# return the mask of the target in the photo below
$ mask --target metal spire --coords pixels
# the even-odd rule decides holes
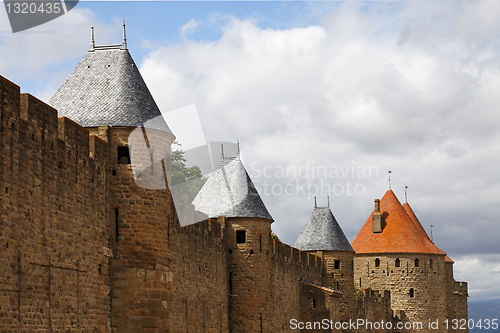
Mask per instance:
[[[433,229],[432,231],[433,225],[431,224],[430,228],[431,226],[431,240],[433,243]]]
[[[238,138],[237,140],[237,154],[239,157],[240,153],[240,143]]]
[[[408,187],[409,186],[405,185],[405,203],[408,203],[407,196],[407,191]]]
[[[330,200],[328,195],[327,197],[327,203],[328,209],[330,206]]]
[[[126,27],[125,20],[123,20],[123,38],[122,47],[123,49],[127,49],[127,45],[126,32]]]
[[[223,160],[224,158],[224,146],[225,145],[221,144],[221,156]]]
[[[94,28],[92,25],[91,30],[91,50],[94,50],[95,48],[94,32]]]
[[[317,208],[317,201],[315,196],[314,199],[314,208]]]
[[[389,168],[388,173],[388,180],[389,190],[392,190],[391,185],[391,179],[390,177],[391,171]]]

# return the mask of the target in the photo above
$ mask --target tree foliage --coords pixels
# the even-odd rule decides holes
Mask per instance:
[[[172,151],[171,158],[172,174],[171,183],[174,188],[177,195],[180,195],[183,200],[190,202],[194,199],[206,180],[203,176],[199,167],[197,166],[186,167],[186,160],[184,156],[185,152],[180,148],[181,144],[175,140],[174,144],[178,147]]]

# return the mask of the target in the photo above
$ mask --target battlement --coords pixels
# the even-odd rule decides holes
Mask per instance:
[[[291,246],[274,239],[272,239],[272,247],[273,261],[279,265],[294,266],[302,270],[311,271],[315,271],[321,273],[323,269],[323,262],[322,258],[312,253],[301,251]]]
[[[27,147],[46,153],[57,155],[60,161],[59,167],[65,167],[64,162],[89,165],[82,160],[97,159],[101,163],[105,163],[107,150],[105,142],[99,139],[89,137],[89,131],[70,119],[57,117],[57,110],[32,95],[25,93],[21,94],[19,87],[0,75],[0,87],[2,124],[5,131],[9,131],[17,137],[17,141]],[[63,153],[59,149],[69,150]]]
[[[468,282],[456,281],[454,283],[454,293],[460,295],[460,296],[464,295],[467,296],[468,294]]]

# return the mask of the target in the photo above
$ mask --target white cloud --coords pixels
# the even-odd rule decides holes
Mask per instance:
[[[322,166],[347,167],[354,162],[364,167],[375,166],[379,173],[370,177],[336,177],[326,179],[330,187],[317,193],[321,197],[332,196],[334,213],[351,241],[370,213],[374,197],[381,197],[387,186],[386,169],[393,169],[393,188],[402,200],[404,184],[410,185],[409,199],[427,230],[433,223],[437,244],[452,256],[475,255],[480,259],[488,253],[496,253],[500,226],[496,223],[500,197],[500,181],[497,170],[500,163],[500,120],[498,92],[500,88],[499,23],[494,18],[498,5],[491,1],[465,2],[406,2],[391,6],[376,1],[367,7],[357,2],[340,4],[330,13],[326,13],[321,25],[278,30],[261,28],[254,20],[224,19],[227,23],[219,40],[211,42],[189,40],[159,48],[151,53],[139,67],[161,108],[168,110],[195,103],[209,140],[235,141],[239,136],[248,163],[259,162],[260,169],[254,165],[248,170],[255,175],[265,167],[303,166],[314,161],[313,169]],[[297,189],[293,195],[266,193],[264,200],[276,221],[272,226],[282,238],[292,245],[312,210],[312,197]],[[349,182],[365,189],[362,195],[334,194],[334,186],[341,184],[346,191]],[[278,184],[282,188],[296,180],[284,177],[271,177],[268,184]],[[322,179],[309,177],[298,182],[319,185]],[[492,279],[500,283],[500,278],[492,274]]]
[[[181,31],[182,35],[188,35],[196,31],[197,27],[201,24],[200,23],[193,19],[192,19],[189,21],[181,27]]]

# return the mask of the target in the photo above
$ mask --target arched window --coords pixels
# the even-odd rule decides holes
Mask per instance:
[[[417,257],[415,260],[415,267],[419,267],[419,260]]]
[[[401,265],[400,259],[398,258],[396,258],[395,263],[395,267],[400,267]]]
[[[380,260],[381,259],[377,258],[375,260],[375,267],[379,267],[380,265]]]

